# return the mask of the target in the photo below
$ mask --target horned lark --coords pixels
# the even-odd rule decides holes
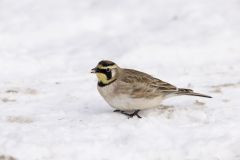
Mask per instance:
[[[115,112],[119,112],[128,116],[129,117],[137,116],[138,118],[142,118],[138,114],[139,111],[145,109],[154,108],[160,106],[161,101],[165,99],[170,97],[183,95],[198,96],[202,97],[211,98],[210,96],[194,92],[193,90],[189,89],[182,88],[178,88],[175,86],[161,80],[153,77],[150,75],[136,70],[120,68],[118,65],[111,61],[105,60],[100,61],[96,67],[92,69],[91,73],[96,73],[98,80],[98,87],[97,85],[98,90],[101,95],[111,107],[116,108]],[[130,115],[129,111],[134,111]]]

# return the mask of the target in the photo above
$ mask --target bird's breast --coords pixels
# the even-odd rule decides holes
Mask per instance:
[[[116,94],[114,84],[110,84],[110,85],[102,87],[99,87],[98,85],[98,90],[101,95],[105,100],[108,104],[114,108],[122,110],[130,110],[145,109],[152,108],[160,106],[160,102],[164,99],[161,96],[150,99],[146,98],[134,98],[127,94]]]

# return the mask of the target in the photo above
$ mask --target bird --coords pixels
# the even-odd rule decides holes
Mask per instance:
[[[146,73],[137,70],[131,69],[121,68],[115,63],[109,60],[103,60],[98,63],[96,67],[91,70],[91,74],[92,73],[96,74],[98,81],[97,85],[97,89],[100,94],[104,99],[111,107],[115,109],[114,112],[118,112],[123,114],[131,118],[135,116],[142,118],[139,114],[140,110],[155,108],[161,106],[161,102],[166,99],[172,97],[184,95],[192,96],[196,96],[208,98],[213,98],[207,95],[195,92],[191,89],[183,88],[179,88],[169,83],[165,82]]]

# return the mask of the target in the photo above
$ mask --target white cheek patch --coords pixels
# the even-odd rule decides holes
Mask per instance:
[[[112,77],[115,77],[116,75],[116,70],[114,69],[112,69],[111,74],[112,72]]]

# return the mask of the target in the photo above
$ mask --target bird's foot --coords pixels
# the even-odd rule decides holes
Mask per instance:
[[[137,116],[139,118],[143,118],[137,113],[141,110],[136,110],[132,113],[130,114],[120,110],[114,110],[114,112],[118,112],[127,116],[129,117],[127,118],[134,118],[132,117]]]
[[[122,111],[117,109],[117,110],[112,111],[115,112],[119,112],[120,113],[124,111]]]
[[[134,118],[132,117],[136,116],[139,118],[143,118],[138,114],[140,110],[136,110],[131,114],[125,114],[128,115],[128,118]]]

